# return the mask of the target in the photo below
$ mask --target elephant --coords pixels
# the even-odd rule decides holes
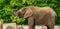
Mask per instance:
[[[29,29],[35,29],[35,25],[37,24],[38,25],[42,25],[47,26],[47,29],[54,29],[55,21],[56,16],[57,16],[55,11],[50,7],[46,6],[44,7],[32,6],[26,6],[28,7],[23,7],[20,9],[15,11],[14,9],[12,12],[12,13],[15,17],[16,16],[20,18],[24,18],[28,19],[28,21]]]

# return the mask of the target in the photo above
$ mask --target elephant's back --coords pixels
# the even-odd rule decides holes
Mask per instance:
[[[51,12],[51,15],[56,15],[56,12],[54,11],[55,10],[49,7],[44,7],[41,9],[46,9],[44,10],[50,14]]]

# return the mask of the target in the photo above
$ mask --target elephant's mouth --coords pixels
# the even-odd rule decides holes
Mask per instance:
[[[18,17],[21,18],[23,17],[23,14],[18,14]]]

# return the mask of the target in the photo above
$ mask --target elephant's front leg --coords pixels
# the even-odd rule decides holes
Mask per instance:
[[[35,29],[35,25],[33,17],[29,17],[28,20],[29,29]]]

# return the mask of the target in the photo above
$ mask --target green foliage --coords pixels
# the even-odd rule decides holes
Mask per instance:
[[[15,9],[17,10],[21,8],[22,7],[27,6],[31,6],[32,5],[41,7],[48,6],[52,8],[56,11],[57,15],[56,24],[59,25],[60,23],[60,3],[59,5],[60,0],[0,0],[0,18],[3,19],[5,23],[14,22],[16,22],[18,24],[27,24],[27,19],[25,20],[24,18],[20,18],[12,15],[12,10]]]
[[[11,16],[11,18],[12,22],[16,22],[18,24],[23,24],[25,20],[24,18],[20,18],[15,16]]]

